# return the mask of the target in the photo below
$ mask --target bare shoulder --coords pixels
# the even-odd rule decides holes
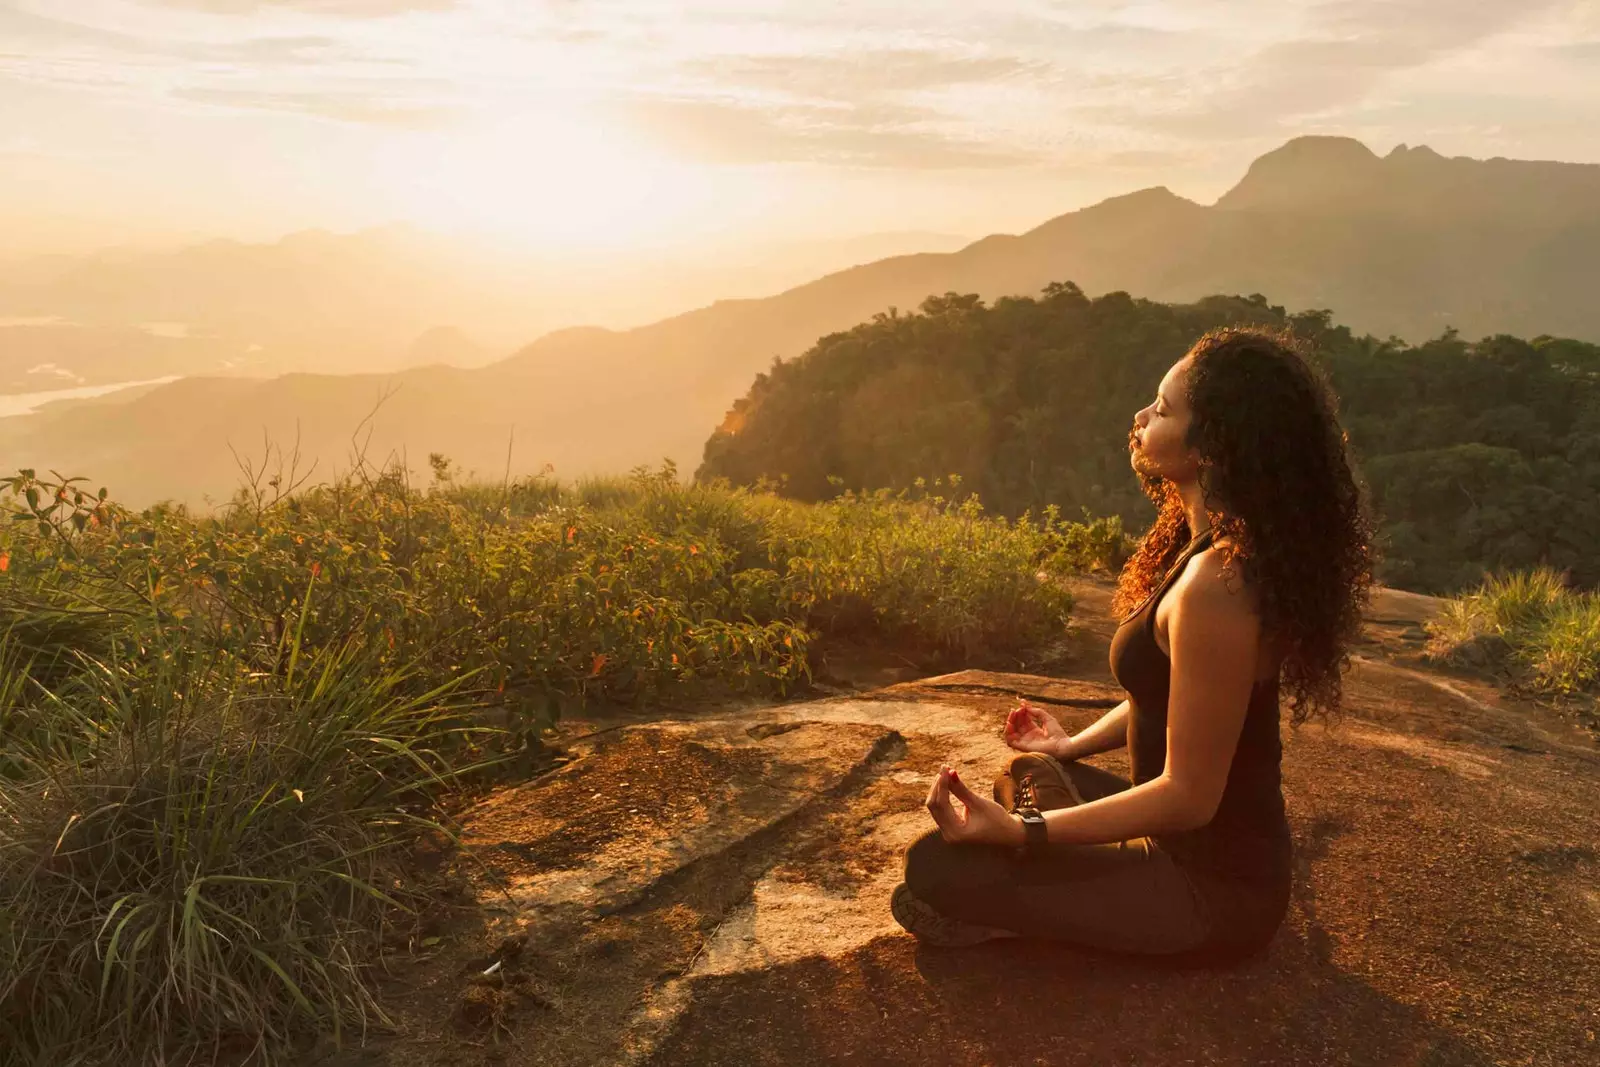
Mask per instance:
[[[1272,676],[1278,669],[1279,657],[1263,628],[1257,591],[1237,566],[1228,568],[1224,552],[1216,547],[1209,547],[1192,558],[1175,585],[1168,615],[1164,619],[1158,609],[1157,628],[1158,646],[1170,656],[1173,633],[1187,634],[1184,641],[1204,643],[1218,663],[1254,661],[1257,680]]]
[[[1175,582],[1171,594],[1162,600],[1156,611],[1156,638],[1158,646],[1165,655],[1172,656],[1172,633],[1183,632],[1189,641],[1199,641],[1216,651],[1228,645],[1242,650],[1255,646],[1261,638],[1260,619],[1256,595],[1237,568],[1227,568],[1224,552],[1215,547],[1208,547],[1191,558]]]
[[[1174,590],[1176,603],[1185,614],[1201,614],[1211,618],[1243,617],[1254,620],[1260,615],[1256,591],[1238,566],[1229,567],[1221,544],[1211,546],[1198,553],[1189,561]]]

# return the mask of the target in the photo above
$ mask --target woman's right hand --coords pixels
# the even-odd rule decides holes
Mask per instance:
[[[1018,707],[1009,714],[1005,726],[1005,740],[1009,747],[1022,752],[1040,752],[1064,759],[1063,753],[1071,736],[1052,715],[1029,704],[1026,700],[1021,699]]]

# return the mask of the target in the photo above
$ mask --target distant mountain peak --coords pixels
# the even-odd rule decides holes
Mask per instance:
[[[1241,181],[1216,202],[1216,207],[1229,210],[1254,210],[1299,207],[1363,192],[1379,180],[1384,161],[1363,143],[1351,137],[1309,135],[1295,138],[1254,161]]]
[[[1217,209],[1278,212],[1341,213],[1353,218],[1380,216],[1415,223],[1418,219],[1516,219],[1518,224],[1565,228],[1575,219],[1591,219],[1600,213],[1600,165],[1445,156],[1426,145],[1398,145],[1381,158],[1359,141],[1344,137],[1311,136],[1297,138],[1255,160],[1242,180],[1216,203]]]
[[[1194,202],[1174,193],[1167,187],[1163,185],[1144,188],[1133,192],[1109,198],[1084,209],[1085,213],[1120,215],[1130,213],[1139,213],[1183,211],[1200,207]]]
[[[1184,199],[1176,195],[1165,184],[1141,189],[1127,194],[1109,198],[1106,202],[1150,202],[1179,200]]]
[[[1153,186],[1106,199],[1086,207],[1052,218],[1024,235],[1036,239],[1052,239],[1059,234],[1081,232],[1079,228],[1086,225],[1099,227],[1118,226],[1129,223],[1160,225],[1177,215],[1207,210],[1200,205],[1174,193],[1167,186]],[[984,239],[979,245],[1001,242],[1012,238],[994,236]]]
[[[1409,147],[1403,142],[1394,147],[1389,154],[1383,158],[1387,161],[1401,158],[1442,160],[1446,158],[1428,146],[1424,145],[1419,145],[1414,148]]]

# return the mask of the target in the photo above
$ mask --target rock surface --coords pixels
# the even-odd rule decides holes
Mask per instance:
[[[967,671],[823,701],[722,711],[678,722],[569,722],[579,758],[549,776],[496,792],[466,815],[481,904],[431,965],[403,979],[398,1038],[369,1048],[359,1062],[394,1064],[1312,1064],[1600,1064],[1600,755],[1591,739],[1543,708],[1515,704],[1481,682],[1435,674],[1414,664],[1426,598],[1380,597],[1347,686],[1347,717],[1335,727],[1286,728],[1285,791],[1296,841],[1295,896],[1286,924],[1265,954],[1229,970],[1184,969],[1016,940],[951,952],[920,947],[894,924],[886,907],[905,846],[931,824],[920,805],[941,761],[984,781],[1007,759],[999,724],[1020,693],[1049,706],[1073,730],[1121,698],[1105,672],[1104,589],[1083,590],[1087,655],[1075,680]]]

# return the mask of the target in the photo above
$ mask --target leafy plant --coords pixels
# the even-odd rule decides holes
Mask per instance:
[[[131,513],[71,478],[25,471],[0,483],[18,518],[0,529],[0,1034],[23,1061],[123,1063],[284,1062],[313,1035],[357,1032],[385,1021],[372,976],[430,893],[410,875],[404,856],[419,834],[445,831],[437,803],[466,782],[528,763],[560,710],[580,703],[685,700],[734,693],[779,697],[807,684],[810,648],[819,637],[885,639],[938,656],[1018,655],[1059,635],[1072,603],[1059,578],[1101,557],[1120,528],[991,516],[951,478],[914,493],[851,494],[809,506],[760,490],[681,484],[671,466],[565,487],[544,476],[494,486],[458,482],[446,458],[434,457],[432,486],[416,489],[402,469],[365,469],[330,485],[249,487],[216,515],[162,507]]]

